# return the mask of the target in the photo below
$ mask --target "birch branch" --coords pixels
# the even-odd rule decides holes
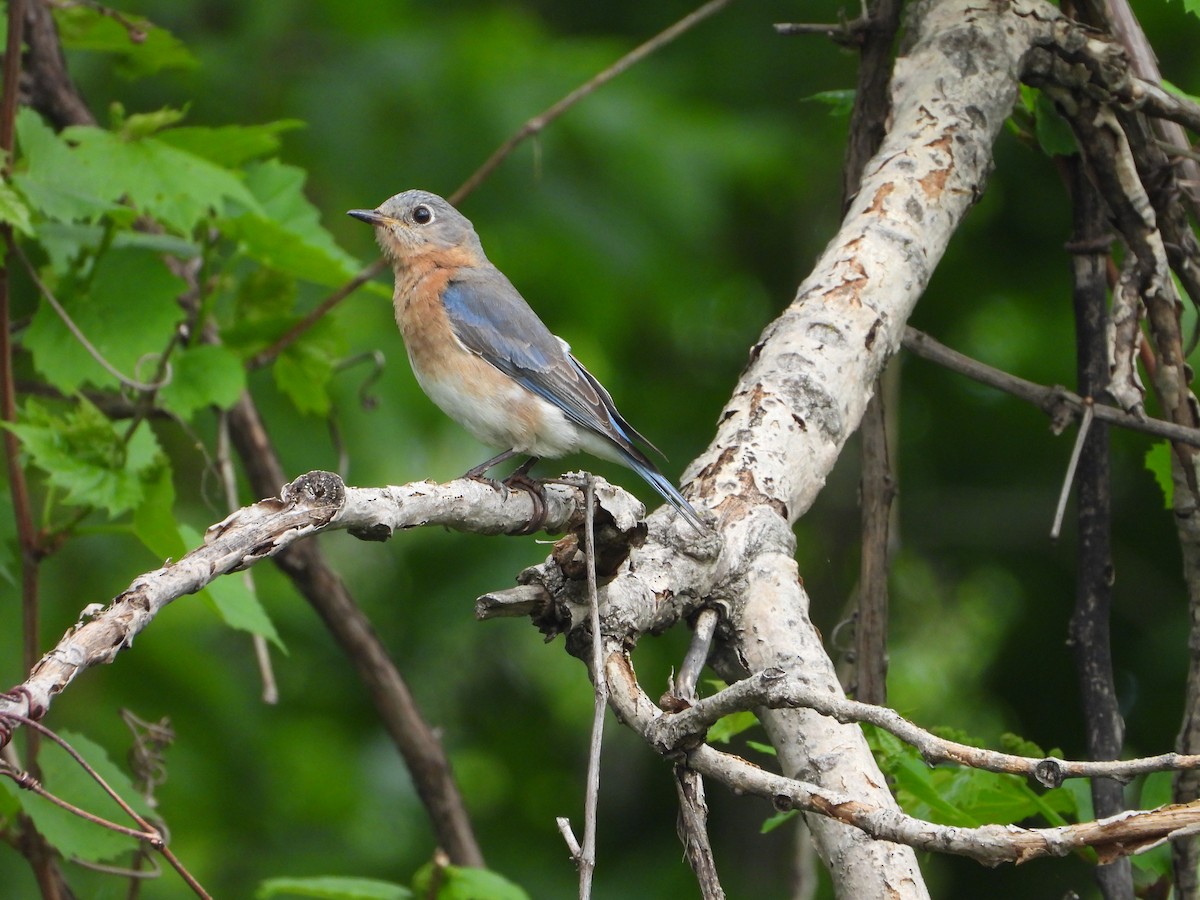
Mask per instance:
[[[1200,802],[1126,813],[1090,822],[1050,828],[1023,828],[1012,825],[987,825],[975,828],[939,825],[904,814],[890,805],[876,805],[803,779],[786,777],[758,767],[741,758],[695,742],[681,752],[686,765],[710,780],[723,784],[736,792],[768,798],[777,810],[801,809],[874,838],[870,843],[891,842],[923,850],[966,856],[986,865],[1021,863],[1040,857],[1063,856],[1086,847],[1094,849],[1102,862],[1141,852],[1200,829]],[[625,724],[652,742],[664,716],[637,683],[627,655],[620,648],[610,644],[606,667],[614,708]],[[906,894],[918,888],[911,884]]]
[[[705,731],[723,717],[735,712],[763,708],[806,708],[844,723],[854,722],[869,723],[896,736],[918,750],[929,765],[948,762],[988,771],[1027,776],[1049,788],[1058,787],[1068,778],[1109,778],[1126,782],[1139,775],[1160,771],[1200,769],[1200,755],[1166,754],[1130,760],[1073,761],[1053,757],[1039,758],[1025,757],[959,743],[939,737],[916,725],[890,708],[834,696],[823,691],[801,674],[775,669],[756,674],[694,704],[685,710],[657,717],[642,730],[647,743],[666,756],[703,737]]]
[[[52,650],[37,663],[22,684],[0,698],[0,714],[13,713],[38,719],[47,712],[53,699],[87,668],[112,662],[165,606],[182,596],[196,592],[220,576],[246,568],[281,551],[297,541],[326,530],[344,529],[363,539],[385,540],[396,530],[434,524],[484,534],[515,533],[524,527],[533,511],[532,500],[522,491],[495,490],[490,484],[463,479],[441,484],[426,482],[380,488],[351,488],[330,472],[312,472],[293,481],[276,496],[238,510],[206,531],[204,544],[180,559],[139,577],[106,607],[89,606]],[[546,530],[564,530],[580,519],[580,492],[564,484],[550,484],[546,486]],[[603,509],[620,527],[633,528],[643,507],[635,498],[601,482],[596,493]],[[12,728],[0,729],[0,747],[11,738]]]

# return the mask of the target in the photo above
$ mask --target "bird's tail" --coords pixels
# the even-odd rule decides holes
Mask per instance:
[[[698,533],[705,533],[709,530],[698,513],[667,478],[645,457],[639,458],[621,447],[627,465],[637,473],[683,516]]]

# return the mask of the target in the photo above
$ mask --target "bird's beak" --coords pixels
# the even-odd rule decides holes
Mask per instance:
[[[351,209],[347,214],[352,217],[376,226],[387,224],[391,220],[381,214],[377,210],[357,209]]]

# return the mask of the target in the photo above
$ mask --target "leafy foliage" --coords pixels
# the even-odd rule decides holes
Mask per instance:
[[[17,435],[36,466],[46,474],[49,485],[64,490],[62,504],[99,507],[115,517],[138,506],[143,500],[145,482],[155,479],[165,464],[156,438],[147,428],[141,428],[127,435],[85,398],[80,397],[73,407],[57,413],[47,405],[31,399],[25,404],[23,422],[6,426]]]
[[[41,834],[64,855],[98,863],[112,861],[132,850],[136,845],[134,839],[91,822],[35,793],[18,789],[8,779],[0,779],[0,792],[16,802],[20,809],[33,820]],[[88,773],[61,749],[54,747],[41,756],[41,781],[56,796],[79,808],[127,827],[136,827]],[[128,777],[108,756],[104,749],[86,736],[65,731],[59,735],[78,752],[107,784],[143,817],[152,816],[150,810]]]
[[[261,884],[255,895],[258,900],[269,900],[276,897],[294,897],[317,898],[321,900],[402,900],[413,896],[412,892],[402,886],[382,881],[358,878],[329,876],[309,878],[276,878],[267,880]]]
[[[134,573],[180,556],[226,508],[213,467],[218,413],[251,389],[290,473],[336,466],[344,449],[352,478],[363,484],[455,476],[484,456],[412,386],[381,283],[352,298],[261,373],[243,367],[377,252],[368,232],[340,214],[414,185],[449,193],[517,125],[667,23],[663,11],[627,0],[598,9],[560,4],[339,4],[306,0],[234,5],[198,0],[144,0],[137,9],[172,29],[84,4],[54,6],[73,70],[106,126],[55,131],[22,110],[12,179],[0,184],[0,220],[13,225],[37,274],[108,362],[129,379],[170,378],[154,393],[124,386],[85,351],[15,260],[18,381],[37,386],[15,427],[34,478],[38,526],[62,541],[43,565],[46,635],[72,624],[82,606],[119,592]],[[600,91],[519,152],[464,204],[494,258],[678,468],[703,446],[750,345],[788,299],[835,224],[852,56],[833,46],[772,38],[767,23],[795,11],[740,5]],[[392,897],[430,854],[422,811],[347,664],[303,605],[268,567],[256,568],[254,595],[234,575],[202,603],[181,599],[110,670],[90,673],[57,702],[54,715],[112,749],[129,740],[111,712],[119,705],[169,711],[179,734],[160,801],[177,851],[217,896],[245,896],[270,873],[348,871],[379,877]],[[1069,535],[1056,547],[1043,537],[1068,450],[1020,405],[908,360],[899,404],[902,553],[895,572],[891,687],[901,706],[995,739],[1011,728],[1081,753],[1071,670],[1062,647],[1071,591]],[[502,584],[544,552],[529,542],[480,541],[420,531],[378,548],[332,537],[324,544],[405,670],[456,760],[489,860],[537,896],[567,896],[576,880],[552,823],[577,797],[590,690],[578,667],[514,623],[472,624],[468,598]],[[1013,119],[1028,144],[1001,141],[995,177],[935,275],[915,323],[964,351],[1040,381],[1071,383],[1063,203],[1054,171],[1030,146],[1057,152],[1049,106],[1031,94]],[[1144,441],[1116,439],[1118,648],[1132,745],[1170,747],[1186,623],[1166,517],[1143,464]],[[679,855],[661,762],[619,749],[602,782],[598,896],[682,896],[695,885]],[[856,474],[835,469],[816,509],[797,526],[799,566],[831,649],[856,575]],[[906,802],[953,820],[1071,815],[1068,802],[996,779],[977,782],[897,753],[891,763]],[[1027,896],[1088,890],[1092,872],[1081,863],[1051,887],[1045,865],[985,873],[933,858],[922,863],[945,896]],[[778,896],[793,837],[782,828],[717,855],[730,896]],[[1166,72],[1195,93],[1197,35],[1176,7],[1164,4],[1141,14]],[[225,622],[285,641],[292,655],[276,661],[282,703],[259,706],[248,642]],[[342,360],[379,349],[387,356],[377,414],[359,408]],[[671,634],[638,647],[646,683],[662,683],[680,651]],[[753,832],[762,808],[709,792],[731,827]],[[22,895],[35,891],[21,860],[0,853],[0,883]],[[16,681],[20,629],[10,602],[0,661]],[[0,573],[18,585],[11,517],[4,517]],[[744,740],[751,716],[719,723],[712,739]],[[12,818],[22,798],[0,790],[0,816]],[[323,888],[350,896],[363,882],[337,878]],[[168,876],[142,893],[180,897]]]

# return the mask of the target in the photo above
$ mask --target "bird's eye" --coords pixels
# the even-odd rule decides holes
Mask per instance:
[[[434,217],[432,210],[428,206],[420,205],[413,209],[412,218],[415,224],[422,225],[428,224],[433,221]]]

